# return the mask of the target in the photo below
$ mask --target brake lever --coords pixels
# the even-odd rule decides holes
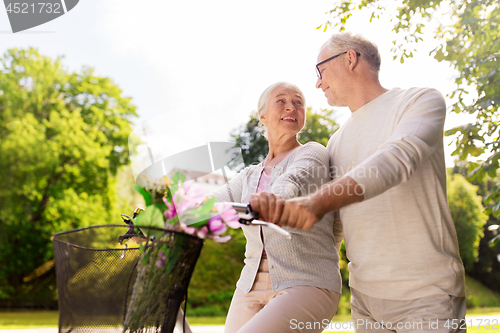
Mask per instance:
[[[118,241],[121,246],[123,242],[126,239],[130,239],[130,238],[139,236],[140,237],[146,238],[146,237],[140,228],[136,227],[133,223],[133,218],[135,218],[143,209],[139,207],[134,210],[132,219],[130,216],[129,216],[125,214],[121,214],[121,217],[124,223],[126,223],[129,227],[125,234],[120,236],[119,235]]]
[[[233,207],[237,212],[239,216],[239,223],[246,225],[262,225],[268,227],[284,236],[288,239],[291,239],[291,234],[287,231],[275,224],[269,222],[258,220],[258,216],[259,216],[258,212],[254,211],[249,204],[231,203]]]

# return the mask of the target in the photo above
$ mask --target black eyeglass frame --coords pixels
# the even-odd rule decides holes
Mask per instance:
[[[321,65],[339,56],[347,53],[349,51],[345,51],[345,52],[340,53],[322,61],[320,63],[316,64],[316,69],[318,78],[321,79],[322,79],[322,75],[320,70],[319,67]],[[356,54],[359,58],[360,54],[359,51],[358,53],[357,51]]]

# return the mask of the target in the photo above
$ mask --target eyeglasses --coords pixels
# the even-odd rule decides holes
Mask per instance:
[[[346,51],[333,56],[321,62],[316,65],[316,69],[317,75],[319,79],[322,79],[322,75],[320,70],[319,67],[321,65],[339,56],[347,53],[347,51]],[[357,51],[356,54],[359,58],[360,54],[359,51],[358,53]]]

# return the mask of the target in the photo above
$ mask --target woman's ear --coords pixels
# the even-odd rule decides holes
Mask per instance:
[[[264,125],[267,125],[266,122],[267,121],[265,117],[266,116],[261,116],[259,111],[258,116],[259,114],[259,118]]]

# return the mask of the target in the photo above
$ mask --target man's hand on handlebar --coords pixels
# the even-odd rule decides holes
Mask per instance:
[[[300,229],[309,230],[313,227],[315,223],[319,221],[323,218],[324,214],[320,214],[318,209],[312,205],[315,203],[308,197],[296,197],[290,199],[286,201],[279,223],[282,226],[287,226],[293,228]]]
[[[281,197],[276,195],[272,193],[264,192],[260,192],[251,195],[249,203],[253,210],[259,212],[260,218],[261,220],[273,223],[278,225],[283,211],[285,201]]]
[[[272,193],[260,192],[251,196],[249,202],[251,207],[261,215],[262,220],[278,224],[281,226],[287,226],[292,228],[308,230],[312,228],[315,223],[322,219],[324,214],[319,214],[317,209],[313,206],[313,202],[307,197],[298,197],[290,199],[285,202],[282,198]]]

